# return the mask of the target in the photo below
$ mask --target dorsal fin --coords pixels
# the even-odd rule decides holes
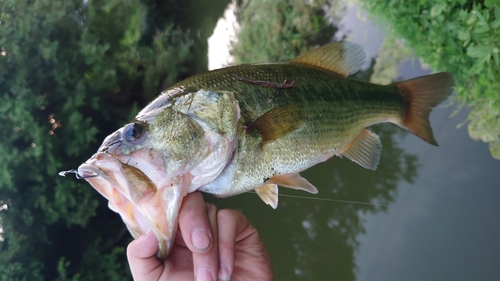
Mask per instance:
[[[379,162],[380,155],[382,147],[379,137],[374,133],[366,129],[363,129],[358,136],[345,146],[339,154],[341,156],[345,157],[367,169],[375,170]]]
[[[259,197],[267,204],[271,206],[274,209],[276,209],[278,204],[278,185],[274,184],[267,183],[262,186],[258,188],[254,189]]]
[[[255,130],[259,131],[262,137],[262,145],[275,140],[299,128],[303,122],[303,112],[302,108],[295,104],[286,104],[277,107],[267,112],[256,120],[249,126],[249,130]]]
[[[314,186],[305,179],[298,173],[294,173],[290,174],[283,175],[277,176],[275,176],[269,179],[268,182],[274,183],[280,186],[281,186],[298,190],[301,190],[314,194],[318,193],[318,191],[315,186]]]
[[[336,73],[341,76],[346,77],[358,71],[366,60],[367,55],[364,49],[358,44],[350,42],[335,42],[309,51],[291,60],[290,63],[302,64],[319,68]]]

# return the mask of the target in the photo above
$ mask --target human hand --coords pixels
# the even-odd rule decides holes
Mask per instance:
[[[130,243],[127,249],[127,255],[130,267],[134,280],[199,280],[272,280],[272,273],[269,256],[255,229],[241,212],[231,209],[217,210],[216,206],[210,203],[205,203],[200,192],[196,192],[187,195],[184,199],[179,214],[179,230],[172,250],[166,260],[160,261],[155,257],[158,250],[158,242],[153,232],[149,231]]]

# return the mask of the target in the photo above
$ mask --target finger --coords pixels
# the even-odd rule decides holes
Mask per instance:
[[[238,225],[240,220],[246,221],[245,217],[238,212],[234,210],[230,209],[224,209],[217,212],[218,234],[219,260],[220,260],[218,275],[218,280],[230,280],[234,268],[235,258],[235,248],[236,238],[238,231]]]
[[[204,253],[210,250],[212,245],[213,236],[212,236],[210,223],[206,211],[206,204],[200,192],[196,192],[187,195],[184,199],[179,213],[179,227],[187,247],[194,253]]]
[[[206,213],[209,220],[212,233],[212,237],[216,237],[213,240],[211,249],[204,253],[193,253],[193,266],[195,273],[196,280],[217,280],[214,278],[218,275],[219,255],[218,251],[217,230],[217,220],[216,216],[217,212],[217,208],[212,203],[206,203]]]
[[[195,276],[203,277],[212,276],[213,278],[217,275],[218,259],[217,247],[212,246],[216,243],[216,237],[211,230],[216,227],[212,227],[207,212],[207,206],[200,192],[196,192],[187,195],[184,199],[179,214],[179,227],[186,245],[193,253],[193,269],[195,273]]]
[[[163,269],[163,264],[155,257],[158,250],[158,240],[151,229],[130,243],[127,248],[127,256],[129,264],[134,280],[157,280]]]

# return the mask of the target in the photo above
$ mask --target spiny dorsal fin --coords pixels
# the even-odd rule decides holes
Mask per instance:
[[[335,42],[309,51],[291,60],[289,62],[311,66],[312,66],[333,72],[341,76],[346,77],[358,71],[361,67],[366,59],[367,55],[364,49],[358,44],[350,42]]]
[[[269,179],[268,182],[274,183],[280,186],[281,186],[298,190],[302,190],[313,194],[319,193],[316,187],[310,183],[305,179],[298,173],[291,173],[293,174],[288,174],[284,175],[276,176]]]
[[[274,184],[267,183],[262,186],[258,188],[254,189],[259,197],[268,205],[269,205],[274,209],[276,209],[278,204],[278,185]]]
[[[284,104],[286,105],[279,106],[269,111],[260,117],[250,125],[249,129],[259,131],[262,137],[262,145],[275,140],[299,128],[303,122],[303,110],[297,104]]]
[[[359,135],[349,143],[345,146],[339,154],[345,157],[367,169],[375,170],[379,162],[380,155],[382,147],[379,137],[374,133],[364,128]]]

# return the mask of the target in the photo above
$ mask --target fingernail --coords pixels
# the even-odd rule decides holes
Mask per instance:
[[[230,280],[230,276],[231,274],[228,267],[224,264],[221,263],[219,266],[219,274],[218,279],[221,281],[228,281]]]
[[[153,231],[152,228],[150,228],[145,232],[146,233],[142,235],[147,236],[152,235],[150,234],[154,232]]]
[[[137,236],[137,240],[141,240],[146,239],[146,236],[147,238],[150,234],[151,236],[152,230],[150,227],[146,232],[142,234],[138,237]]]
[[[214,281],[214,278],[211,270],[205,267],[204,267],[197,269],[196,280],[199,281]]]
[[[194,247],[198,250],[202,251],[207,250],[211,243],[211,240],[209,234],[205,229],[201,228],[196,228],[193,232],[191,236],[192,242]]]

